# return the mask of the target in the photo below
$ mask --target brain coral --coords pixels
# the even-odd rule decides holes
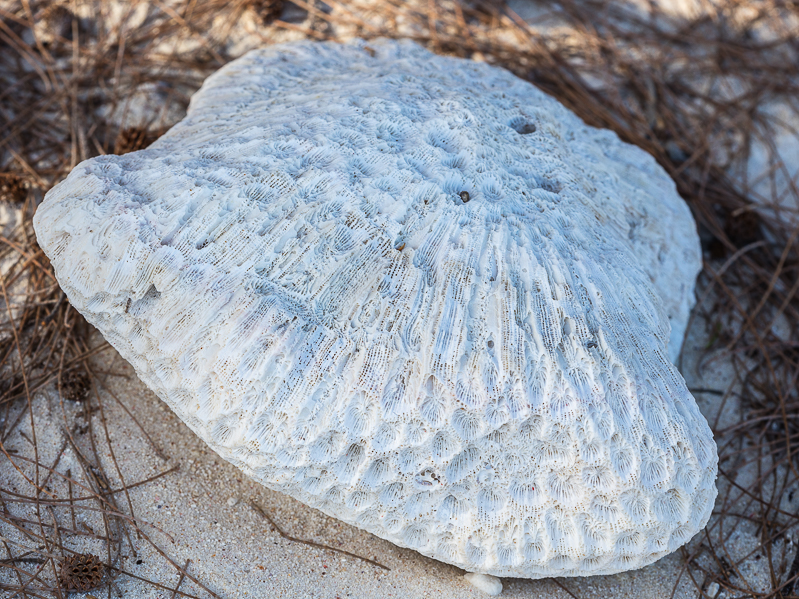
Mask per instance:
[[[535,87],[496,67],[433,55],[413,43],[382,40],[370,44],[296,43],[253,51],[211,76],[193,98],[186,118],[146,151],[86,160],[47,195],[35,218],[36,234],[72,304],[94,324],[155,392],[214,450],[259,482],[383,538],[470,571],[529,578],[610,573],[643,566],[684,544],[707,523],[715,499],[716,450],[710,430],[668,355],[678,351],[701,260],[695,226],[673,183],[649,155],[584,122]]]

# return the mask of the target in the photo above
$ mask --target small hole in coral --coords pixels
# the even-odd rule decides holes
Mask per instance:
[[[518,134],[524,135],[534,133],[537,129],[536,125],[522,117],[517,117],[512,120],[509,124]]]
[[[487,345],[489,349],[493,349],[494,345],[494,344],[493,340],[488,340],[487,343]]]
[[[415,479],[418,484],[423,487],[430,487],[440,483],[440,477],[436,474],[434,470],[427,468],[420,473],[416,475]]]
[[[543,190],[553,193],[560,193],[562,187],[559,181],[554,181],[548,180],[542,182],[541,187]]]
[[[468,191],[460,191],[459,195],[464,204],[470,201],[470,195]]]

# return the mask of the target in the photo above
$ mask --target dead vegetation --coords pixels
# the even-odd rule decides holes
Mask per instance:
[[[689,578],[703,597],[787,598],[799,595],[798,525],[799,469],[799,272],[796,155],[781,155],[780,136],[796,135],[799,88],[799,8],[792,0],[698,1],[690,18],[669,17],[655,0],[645,9],[606,0],[564,1],[524,20],[503,4],[471,1],[329,0],[321,2],[266,0],[139,2],[0,0],[0,208],[5,206],[11,223],[0,229],[0,460],[7,460],[27,483],[24,488],[0,488],[0,589],[9,597],[66,597],[80,573],[64,575],[82,558],[70,550],[69,538],[93,534],[99,555],[84,573],[111,593],[126,576],[137,578],[119,558],[148,542],[179,572],[178,582],[146,581],[175,596],[217,596],[153,543],[126,494],[129,487],[150,482],[126,483],[114,457],[110,471],[100,454],[115,451],[105,428],[103,397],[90,358],[108,346],[90,344],[90,327],[71,309],[34,237],[30,219],[44,194],[79,162],[97,154],[138,150],[148,145],[179,118],[204,77],[248,47],[289,38],[409,37],[436,51],[498,64],[550,92],[592,125],[606,127],[652,154],[674,179],[699,223],[706,256],[697,311],[712,324],[707,360],[733,359],[738,372],[727,388],[699,390],[722,407],[736,403],[742,416],[735,424],[715,427],[720,453],[720,494],[716,512],[704,536],[685,549],[682,579]],[[44,389],[60,389],[65,446],[50,463],[39,456],[33,398]],[[761,543],[756,554],[738,555],[728,544],[743,529],[754,530]],[[80,528],[74,515],[83,512],[95,514],[98,530]],[[767,583],[754,579],[750,563],[766,559]],[[80,473],[59,466],[64,450],[76,457]],[[191,580],[200,595],[180,591],[182,581]],[[562,581],[571,596],[580,596],[569,581]],[[250,31],[246,40],[230,41],[243,30]],[[21,437],[25,452],[9,447]]]

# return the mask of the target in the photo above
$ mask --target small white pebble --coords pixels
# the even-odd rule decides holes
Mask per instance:
[[[718,595],[721,586],[717,582],[713,582],[708,585],[706,592],[709,597],[714,598]]]
[[[227,505],[231,507],[235,506],[239,501],[240,500],[236,497],[230,497],[227,501]]]
[[[491,596],[496,596],[500,594],[503,588],[501,580],[494,576],[485,574],[473,573],[468,573],[463,576],[468,582],[478,589]]]

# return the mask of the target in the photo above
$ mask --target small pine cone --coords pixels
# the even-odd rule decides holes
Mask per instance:
[[[64,400],[80,402],[85,400],[88,397],[91,385],[88,375],[83,370],[69,370],[62,376],[61,387],[62,396]]]
[[[6,172],[0,174],[0,201],[9,202],[21,202],[25,200],[27,185],[24,179],[15,173]]]
[[[34,19],[34,29],[37,39],[45,44],[51,44],[57,41],[71,41],[73,32],[72,28],[74,15],[65,5],[53,2],[49,4],[46,8],[38,13]]]
[[[165,130],[149,131],[148,129],[140,127],[131,127],[120,130],[115,141],[114,148],[115,153],[120,155],[146,148],[163,134]]]
[[[62,588],[66,590],[86,591],[91,590],[99,586],[104,574],[104,565],[97,556],[90,554],[77,554],[65,558],[61,565],[61,569],[59,577],[59,582]]]
[[[757,212],[753,210],[747,210],[740,213],[736,212],[728,215],[725,224],[724,230],[730,240],[735,246],[739,248],[762,239],[761,224],[761,220]]]

